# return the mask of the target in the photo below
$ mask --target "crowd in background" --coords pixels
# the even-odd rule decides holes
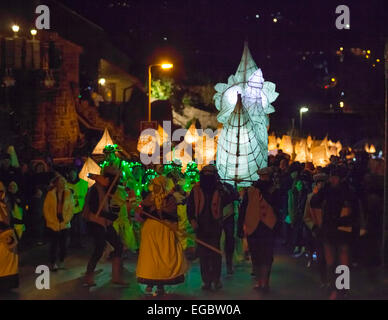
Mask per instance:
[[[222,257],[216,250],[225,251],[227,274],[233,274],[233,264],[248,258],[252,263],[252,274],[257,280],[255,288],[265,293],[269,291],[269,283],[274,251],[285,250],[295,258],[304,258],[308,269],[316,262],[320,275],[321,287],[329,290],[334,298],[339,293],[332,288],[336,265],[376,267],[380,264],[380,251],[382,235],[383,193],[382,177],[375,176],[368,171],[368,155],[362,152],[350,159],[344,154],[338,157],[332,156],[327,167],[314,167],[312,163],[291,162],[290,156],[280,151],[276,156],[268,156],[268,167],[259,170],[260,179],[249,188],[238,188],[219,179],[215,166],[206,166],[199,174],[199,181],[193,180],[189,188],[183,174],[178,171],[164,173],[162,165],[155,169],[159,176],[165,176],[168,180],[155,180],[154,188],[136,190],[137,183],[147,169],[138,165],[138,171],[133,170],[133,179],[124,183],[120,180],[115,188],[116,200],[116,212],[119,218],[115,218],[105,238],[101,236],[100,227],[84,220],[83,210],[88,201],[88,183],[78,177],[81,165],[58,168],[46,162],[15,163],[13,152],[1,152],[0,160],[0,234],[13,227],[19,250],[29,250],[35,245],[49,244],[48,260],[52,271],[63,268],[68,249],[82,249],[89,235],[94,239],[95,249],[88,266],[91,275],[108,242],[114,245],[113,257],[124,257],[127,250],[142,256],[141,241],[145,241],[140,230],[145,221],[150,220],[138,208],[147,206],[160,215],[153,215],[162,221],[176,223],[183,232],[178,236],[189,260],[199,257],[204,290],[221,289],[222,284],[220,280]],[[157,188],[164,191],[163,199],[171,196],[169,209],[165,211],[155,192]],[[150,291],[155,284],[163,294],[163,285],[171,282],[160,283],[138,276]],[[174,279],[181,279],[181,273],[186,271],[177,248],[175,256],[179,259],[180,271]],[[0,274],[0,285],[9,284],[10,274]],[[116,262],[116,283],[123,283],[118,270],[120,262]],[[193,240],[196,236],[214,249],[209,249]],[[5,268],[5,261],[0,250],[0,270]],[[2,243],[16,255],[18,248]],[[93,276],[85,281],[87,285],[95,285]],[[101,200],[97,189],[94,196],[95,202]],[[11,278],[11,287],[17,286],[17,280]],[[264,208],[259,215],[255,214],[257,207]],[[163,216],[159,212],[169,213],[174,218]],[[152,199],[150,205],[146,200],[150,194]],[[236,259],[237,251],[240,257]]]

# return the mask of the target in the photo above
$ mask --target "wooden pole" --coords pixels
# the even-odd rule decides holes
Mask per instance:
[[[117,174],[109,187],[107,192],[105,194],[103,199],[100,204],[99,208],[96,214],[98,216],[99,216],[109,196],[111,196],[111,190],[112,190],[114,185],[115,185],[117,181],[120,176],[120,174]]]
[[[222,251],[215,247],[210,245],[207,243],[197,238],[187,234],[188,233],[184,233],[184,235],[191,238],[196,242],[219,254],[222,256]],[[175,230],[170,227],[172,226],[170,226],[162,221],[162,220],[150,214],[143,210],[142,209],[142,213],[148,217],[157,221],[169,228],[171,230],[175,232]]]

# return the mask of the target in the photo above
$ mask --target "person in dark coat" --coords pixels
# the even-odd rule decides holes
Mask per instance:
[[[200,171],[200,181],[193,188],[188,199],[187,208],[187,216],[196,234],[197,238],[218,249],[220,248],[220,240],[223,226],[222,221],[223,216],[222,213],[222,187],[218,180],[218,176],[216,167],[212,165],[207,165]],[[221,278],[222,257],[220,254],[204,246],[199,244],[197,251],[200,261],[201,275],[203,282],[202,290],[210,290],[213,284],[216,290],[222,288]]]
[[[246,192],[240,209],[240,213],[238,223],[238,234],[240,238],[247,236],[248,245],[252,260],[253,272],[257,282],[254,288],[264,293],[269,293],[269,284],[274,252],[275,236],[274,228],[277,222],[277,218],[274,209],[273,193],[274,189],[271,178],[272,171],[271,168],[264,168],[259,170],[260,179],[251,186]]]
[[[321,229],[325,258],[329,274],[329,281],[331,288],[330,299],[335,299],[340,295],[344,294],[343,290],[339,291],[335,286],[335,280],[337,276],[335,272],[336,266],[341,265],[350,266],[350,247],[352,239],[352,234],[355,218],[355,205],[356,201],[353,193],[347,184],[342,181],[346,173],[342,167],[332,167],[329,178],[328,184],[317,193],[312,196],[310,204],[311,208],[321,210],[322,220],[322,225]]]

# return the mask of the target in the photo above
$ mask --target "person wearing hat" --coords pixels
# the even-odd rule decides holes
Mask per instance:
[[[146,294],[151,294],[155,285],[157,288],[156,295],[164,295],[164,285],[175,285],[184,282],[186,273],[188,269],[188,264],[184,254],[183,248],[178,236],[179,230],[177,210],[177,203],[173,193],[174,185],[171,179],[162,176],[158,176],[151,181],[150,188],[150,192],[146,198],[142,201],[141,205],[137,210],[145,221],[142,227],[139,253],[136,271],[136,276],[139,283],[147,285],[146,290]]]
[[[187,216],[195,232],[198,239],[205,242],[218,249],[220,248],[220,241],[222,232],[223,212],[223,194],[221,185],[219,182],[217,170],[214,165],[208,165],[203,167],[200,173],[200,181],[192,189],[189,196],[187,204]],[[216,290],[221,289],[222,285],[221,280],[222,256],[218,253],[206,247],[199,244],[197,248],[197,253],[200,260],[200,267],[203,284],[202,290],[211,290],[213,285]]]
[[[343,180],[347,174],[344,167],[331,167],[330,175],[327,184],[315,194],[311,197],[311,208],[316,209],[322,217],[322,221],[320,230],[321,234],[329,278],[329,282],[331,289],[330,299],[337,299],[338,295],[344,295],[345,291],[339,291],[335,286],[335,280],[337,276],[335,272],[336,266],[341,265],[350,266],[350,243],[352,239],[352,231],[354,223],[355,214],[354,205],[356,202],[354,194]]]
[[[103,175],[94,175],[93,178],[96,182],[89,190],[85,202],[85,206],[83,212],[83,216],[87,222],[87,228],[94,241],[94,249],[88,263],[84,281],[84,286],[95,286],[94,273],[97,263],[101,258],[108,241],[114,249],[112,257],[112,281],[114,284],[127,285],[122,279],[122,270],[121,259],[123,251],[123,245],[119,236],[116,232],[113,226],[113,222],[118,218],[120,207],[113,204],[112,197],[116,191],[120,176],[120,170],[111,166],[103,168]]]
[[[71,190],[73,197],[74,201],[73,216],[71,223],[70,236],[70,248],[82,248],[81,238],[82,222],[82,214],[79,214],[82,212],[85,202],[85,198],[88,191],[88,182],[84,180],[79,178],[77,169],[74,167],[69,170],[69,173],[67,186]]]
[[[307,197],[303,219],[305,224],[310,231],[312,236],[311,243],[311,247],[309,251],[309,256],[308,267],[310,266],[313,260],[313,256],[315,251],[317,262],[319,267],[320,279],[322,288],[326,288],[328,286],[327,279],[327,273],[326,264],[324,256],[323,244],[321,235],[322,217],[322,212],[311,207],[311,198],[321,190],[325,185],[329,177],[324,173],[320,173],[313,176],[314,183],[313,184],[313,190]]]
[[[238,222],[238,235],[241,239],[246,235],[252,261],[253,273],[256,279],[255,289],[265,293],[269,292],[270,275],[273,261],[275,238],[274,228],[277,222],[277,219],[274,208],[274,187],[271,178],[272,168],[263,168],[258,171],[260,179],[247,189],[242,202]]]

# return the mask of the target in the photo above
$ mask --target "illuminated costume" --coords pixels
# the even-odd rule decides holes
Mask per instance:
[[[147,284],[147,293],[151,292],[154,285],[158,286],[158,294],[163,294],[164,291],[163,286],[177,284],[184,281],[184,275],[189,267],[184,254],[182,246],[175,231],[178,227],[177,206],[175,198],[170,193],[173,187],[172,181],[163,176],[159,176],[153,180],[150,186],[151,193],[143,200],[141,209],[156,218],[154,219],[142,214],[142,217],[146,219],[141,230],[141,239],[136,275],[139,283]]]
[[[9,193],[9,201],[11,208],[11,213],[12,217],[11,219],[11,223],[17,235],[19,241],[20,241],[25,230],[25,225],[23,222],[23,210],[20,198],[18,196],[18,187],[17,185],[13,180],[9,185],[8,189]]]
[[[5,224],[0,221],[0,292],[3,290],[7,290],[19,287],[18,264],[19,260],[17,252],[17,238],[14,230]]]
[[[138,249],[138,245],[135,236],[133,228],[133,223],[129,220],[127,206],[127,201],[128,195],[124,187],[119,185],[117,189],[112,198],[112,205],[118,205],[120,208],[118,219],[114,221],[113,226],[117,233],[120,237],[125,247],[129,249],[134,252]]]
[[[73,169],[76,176],[74,180],[69,180],[67,184],[68,188],[71,190],[74,200],[73,217],[71,221],[71,240],[70,247],[82,247],[81,240],[81,235],[82,217],[81,213],[84,207],[85,202],[85,198],[88,191],[88,182],[84,180],[79,178],[77,175],[76,169]],[[73,176],[69,178],[74,178]]]

